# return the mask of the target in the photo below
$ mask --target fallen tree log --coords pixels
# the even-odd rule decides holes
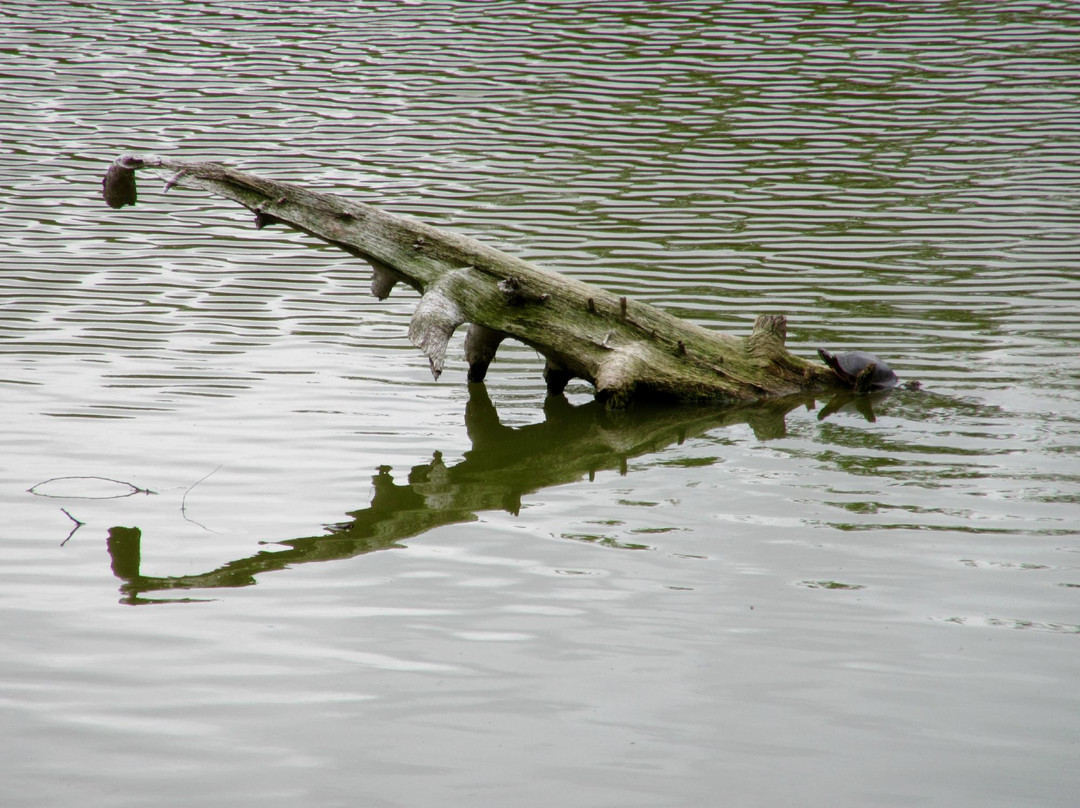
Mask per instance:
[[[571,379],[580,378],[594,385],[598,399],[619,408],[637,397],[692,401],[746,402],[795,393],[851,388],[851,383],[830,367],[795,356],[785,349],[786,319],[781,315],[758,315],[752,333],[744,338],[715,332],[638,302],[531,264],[471,238],[335,195],[267,179],[214,162],[195,162],[155,156],[122,155],[109,167],[103,186],[105,200],[114,208],[136,203],[135,170],[149,168],[171,173],[165,191],[178,184],[203,188],[236,202],[254,212],[257,229],[280,223],[314,236],[368,262],[373,269],[372,294],[383,300],[400,281],[417,290],[421,296],[409,328],[409,339],[427,355],[435,379],[443,372],[448,341],[458,327],[468,322],[465,345],[469,381],[482,381],[503,339],[510,337],[532,347],[545,357],[544,375],[549,393],[560,394]]]

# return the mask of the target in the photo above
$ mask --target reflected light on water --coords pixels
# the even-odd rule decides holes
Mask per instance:
[[[1080,367],[1078,11],[1074,4],[1024,0],[989,3],[460,2],[254,3],[4,0],[0,15],[0,395],[0,552],[2,805],[238,805],[688,805],[872,805],[1070,806],[1075,802],[1075,647],[1079,625]],[[438,384],[407,337],[413,292],[373,302],[368,271],[349,255],[278,227],[255,231],[244,212],[180,187],[146,205],[114,211],[100,201],[102,171],[122,151],[214,160],[415,216],[714,329],[745,336],[758,314],[786,313],[793,353],[872,351],[922,388],[862,399],[786,403],[736,411],[666,411],[606,421],[583,384],[545,401],[539,356],[519,344],[503,347],[483,389],[467,387],[460,339]]]

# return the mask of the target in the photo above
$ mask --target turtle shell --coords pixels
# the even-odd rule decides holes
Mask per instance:
[[[857,351],[835,354],[819,349],[818,352],[824,362],[846,383],[854,385],[856,379],[867,366],[874,364],[874,370],[870,373],[868,389],[873,390],[880,390],[889,389],[899,384],[899,380],[894,372],[885,361],[873,354]]]

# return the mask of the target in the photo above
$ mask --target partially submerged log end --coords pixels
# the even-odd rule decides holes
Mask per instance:
[[[469,382],[480,382],[484,381],[488,369],[496,354],[498,347],[507,336],[504,332],[498,331],[472,322],[467,330],[464,345],[465,358],[468,364],[468,372],[467,377]]]
[[[124,155],[117,158],[110,166],[103,180],[103,197],[111,208],[118,209],[128,205],[134,205],[137,200],[137,187],[135,177],[135,170],[143,164],[129,155]]]

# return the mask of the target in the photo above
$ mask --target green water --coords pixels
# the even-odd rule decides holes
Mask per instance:
[[[764,805],[1072,806],[1077,789],[1080,550],[1080,197],[1080,14],[1073,3],[321,2],[294,4],[13,2],[0,7],[0,592],[0,803],[13,806],[244,805]],[[759,313],[786,313],[792,351],[867,349],[922,386],[861,402],[798,400],[736,411],[668,409],[607,418],[578,381],[564,398],[545,400],[541,359],[523,345],[505,344],[483,386],[467,386],[459,334],[438,383],[406,336],[415,294],[372,300],[366,265],[294,232],[253,229],[244,210],[204,194],[141,183],[139,206],[113,212],[99,198],[108,162],[127,150],[218,160],[416,216],[719,330],[745,335]]]

